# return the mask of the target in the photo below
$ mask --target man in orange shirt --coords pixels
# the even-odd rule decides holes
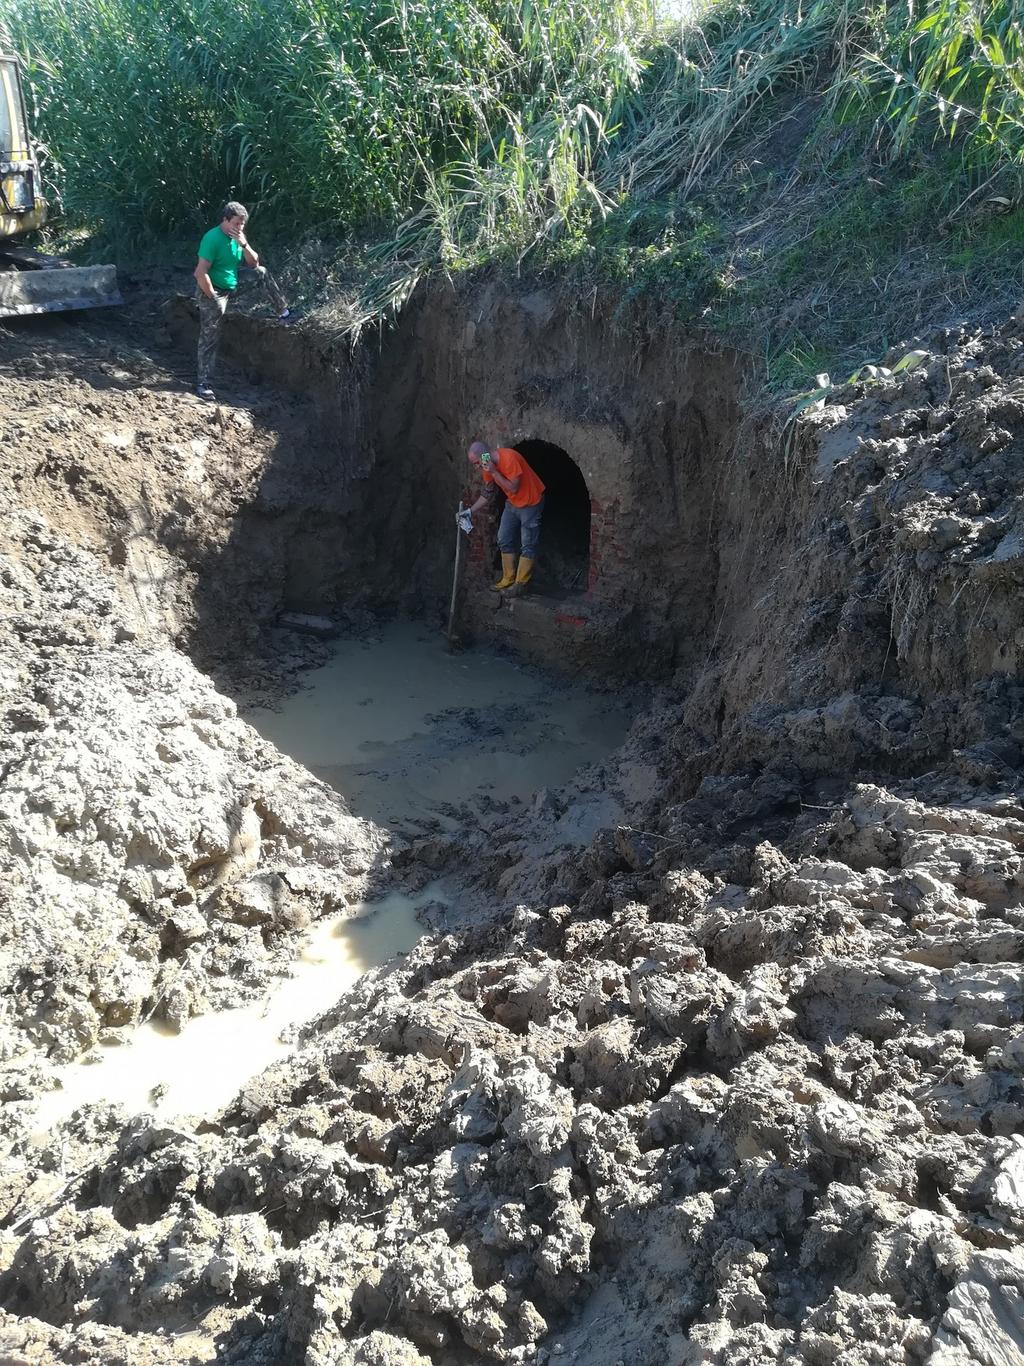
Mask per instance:
[[[484,483],[483,492],[469,510],[471,515],[492,501],[497,487],[506,494],[506,502],[499,526],[498,541],[502,557],[503,574],[494,587],[498,592],[513,588],[522,593],[531,578],[535,561],[544,501],[545,486],[523,457],[515,449],[501,447],[491,448],[480,442],[473,442],[467,453],[469,463],[481,469]]]

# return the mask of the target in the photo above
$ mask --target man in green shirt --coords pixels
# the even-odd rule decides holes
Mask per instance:
[[[210,229],[201,240],[194,275],[197,283],[200,321],[198,355],[197,396],[211,401],[215,396],[210,384],[216,360],[222,323],[230,296],[238,287],[238,267],[243,264],[251,267],[269,295],[282,321],[290,320],[291,312],[279,288],[246,239],[245,228],[249,211],[241,204],[232,200],[223,206],[219,226]]]

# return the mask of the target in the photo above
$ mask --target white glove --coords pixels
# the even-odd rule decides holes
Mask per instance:
[[[462,531],[467,534],[471,533],[473,526],[472,515],[471,510],[465,509],[456,514],[457,524]]]

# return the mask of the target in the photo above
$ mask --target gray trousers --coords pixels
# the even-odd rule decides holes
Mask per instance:
[[[197,353],[197,376],[199,385],[206,385],[213,376],[218,352],[221,330],[229,299],[237,291],[219,290],[215,288],[213,299],[197,289],[199,316],[199,333]],[[265,291],[279,313],[287,307],[287,303],[276,282],[267,270],[262,266],[252,270],[239,271],[239,289],[249,289],[258,283]]]

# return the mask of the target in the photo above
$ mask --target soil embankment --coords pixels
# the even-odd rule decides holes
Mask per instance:
[[[9,1154],[2,1163],[2,1341],[11,1361],[409,1363],[534,1362],[917,1363],[1013,1362],[1024,1352],[1021,1143],[1024,1120],[1024,813],[1021,803],[1022,503],[1015,471],[1024,447],[1024,333],[1014,320],[989,336],[953,332],[929,340],[917,368],[839,391],[781,435],[741,417],[735,360],[630,343],[541,299],[484,297],[412,313],[381,354],[344,362],[300,333],[263,340],[254,321],[235,332],[250,375],[218,409],[177,393],[176,353],[112,322],[30,326],[5,340],[3,414],[11,451],[0,481],[5,630],[0,864],[9,891],[2,965],[9,1006],[4,1048]],[[613,762],[510,819],[500,810],[430,839],[396,842],[248,728],[224,690],[269,697],[320,650],[271,627],[281,606],[315,606],[355,620],[370,607],[431,606],[441,590],[465,437],[480,432],[553,446],[577,465],[591,494],[588,585],[550,581],[534,614],[488,622],[481,561],[467,591],[466,620],[525,649],[667,684]],[[173,1126],[99,1105],[83,1112],[41,1149],[19,1136],[29,1099],[54,1065],[155,1011],[171,1022],[250,994],[286,962],[298,929],[397,875],[420,884],[442,870],[501,917],[423,941],[406,960],[369,974],[309,1031],[301,1053],[252,1082],[215,1120]],[[609,792],[619,814],[583,848],[558,823]]]

